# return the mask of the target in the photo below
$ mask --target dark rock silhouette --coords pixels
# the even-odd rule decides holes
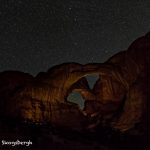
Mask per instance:
[[[149,84],[150,78],[149,80],[150,68],[150,34],[148,34],[135,40],[129,47],[127,51],[123,51],[115,55],[103,64],[111,65],[109,71],[104,74],[100,74],[100,78],[95,85],[93,91],[95,95],[95,101],[86,102],[85,111],[89,112],[88,110],[91,109],[91,114],[94,114],[102,118],[102,122],[105,122],[105,124],[108,124],[114,128],[118,129],[123,132],[135,127],[136,123],[142,122],[144,116],[147,116],[147,123],[149,122],[148,115],[144,112],[149,110],[149,106],[148,102],[150,89]],[[97,108],[91,108],[92,103]]]
[[[14,104],[11,103],[13,103],[11,99],[18,91],[28,84],[33,80],[33,76],[26,73],[21,72],[17,71],[5,71],[1,73],[0,74],[0,115],[1,117],[8,114],[9,115],[10,115],[9,112],[11,108],[15,106],[15,102]]]

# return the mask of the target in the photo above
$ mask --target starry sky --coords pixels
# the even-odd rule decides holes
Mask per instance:
[[[127,48],[132,41],[146,33],[150,30],[150,0],[71,0],[0,0],[0,71],[9,70],[18,70],[30,73],[34,75],[41,71],[45,71],[54,65],[66,62],[76,62],[84,64],[94,62],[104,62],[111,56],[116,53]]]

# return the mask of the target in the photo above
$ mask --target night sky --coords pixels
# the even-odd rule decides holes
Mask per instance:
[[[66,62],[77,62],[83,64],[93,62],[103,62],[116,53],[127,48],[132,41],[146,33],[150,30],[150,0],[83,0],[8,0],[0,0],[0,71],[9,70],[18,70],[30,73],[34,75],[41,71],[45,71],[54,65]]]

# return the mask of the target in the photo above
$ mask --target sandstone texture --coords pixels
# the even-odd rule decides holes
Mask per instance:
[[[68,128],[80,130],[89,129],[93,129],[100,125],[104,126],[108,126],[123,132],[127,131],[135,127],[139,123],[143,124],[147,129],[150,123],[149,114],[150,103],[149,105],[150,81],[150,32],[144,36],[139,38],[132,43],[127,50],[118,53],[103,63],[93,63],[84,65],[76,63],[66,63],[55,66],[51,68],[46,72],[42,72],[34,77],[26,73],[15,71],[6,71],[0,73],[0,118],[13,118],[29,123],[45,124],[49,123],[55,126],[62,126]],[[79,92],[84,99],[84,109],[79,108],[78,104],[73,103],[68,101],[67,98],[73,91]],[[95,75],[99,76],[93,88],[90,87],[86,77],[91,75]]]

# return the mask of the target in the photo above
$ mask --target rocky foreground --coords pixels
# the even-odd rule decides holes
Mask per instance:
[[[148,140],[146,136],[144,135],[137,135],[136,132],[133,136],[133,130],[131,136],[130,133],[125,133],[123,134],[118,131],[107,128],[97,127],[96,131],[94,132],[84,131],[80,132],[73,130],[69,130],[65,128],[54,127],[49,124],[49,125],[24,124],[14,123],[14,121],[10,121],[12,122],[1,122],[0,131],[0,140],[7,141],[27,141],[31,140],[32,144],[28,146],[24,145],[18,145],[14,146],[10,145],[1,145],[1,149],[6,150],[14,149],[21,150],[31,149],[32,150],[57,150],[81,150],[85,149],[90,150],[144,150],[149,150],[150,145]]]

